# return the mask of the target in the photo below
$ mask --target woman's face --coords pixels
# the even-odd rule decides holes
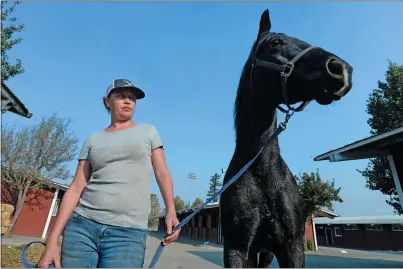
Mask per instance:
[[[105,98],[106,105],[110,110],[112,117],[117,120],[130,120],[133,116],[136,103],[136,99],[133,91],[124,89],[120,90],[113,91],[109,96]]]

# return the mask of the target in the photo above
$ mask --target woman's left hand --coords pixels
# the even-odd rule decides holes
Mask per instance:
[[[166,214],[166,221],[168,237],[167,235],[162,241],[164,245],[167,245],[175,241],[178,237],[181,229],[176,230],[173,234],[172,232],[173,230],[179,223],[179,221],[176,215],[176,213]]]

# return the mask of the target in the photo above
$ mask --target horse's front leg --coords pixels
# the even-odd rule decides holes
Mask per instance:
[[[279,248],[276,252],[276,258],[279,264],[280,268],[304,268],[305,266],[304,240],[303,236],[296,239],[288,241]]]
[[[247,268],[249,267],[248,256],[248,250],[246,247],[242,248],[238,247],[229,240],[224,240],[224,249],[223,253],[224,257],[224,267],[227,268]]]

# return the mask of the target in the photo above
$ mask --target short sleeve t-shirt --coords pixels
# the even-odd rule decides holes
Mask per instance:
[[[147,229],[148,216],[151,209],[149,187],[153,169],[151,159],[151,152],[155,149],[163,146],[161,139],[157,130],[152,124],[139,124],[126,129],[118,131],[108,132],[104,130],[92,134],[86,139],[79,155],[78,160],[87,160],[91,163],[92,169],[92,173],[78,205],[75,210],[76,213],[100,223],[111,225],[134,228]]]

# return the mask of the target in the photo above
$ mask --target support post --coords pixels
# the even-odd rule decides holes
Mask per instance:
[[[392,175],[395,185],[396,190],[398,194],[399,201],[402,208],[403,208],[403,193],[401,184],[399,179],[399,175],[397,169],[395,159],[392,155],[389,155],[388,158],[389,163]]]
[[[58,197],[59,190],[57,187],[54,195],[48,215],[43,232],[42,237],[42,238],[46,238],[47,233],[49,226],[52,215],[53,210],[57,199]]]
[[[315,251],[318,251],[317,238],[316,233],[316,229],[314,221],[314,216],[313,213],[311,218],[312,224],[313,233],[314,243],[314,247]]]

